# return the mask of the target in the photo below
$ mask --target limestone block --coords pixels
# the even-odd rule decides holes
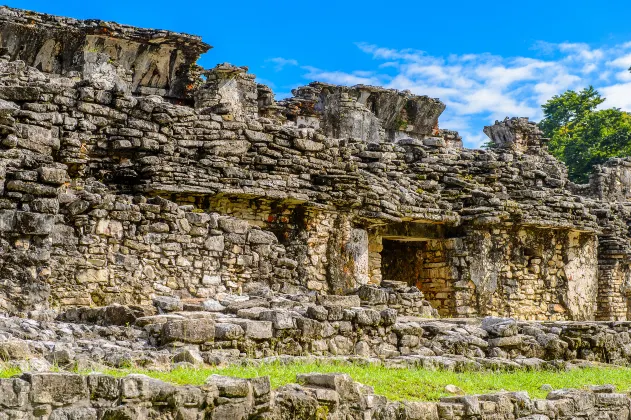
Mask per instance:
[[[397,315],[398,315],[396,310],[391,308],[388,308],[381,311],[380,314],[382,324],[386,326],[394,325],[395,324],[397,319]]]
[[[15,227],[16,221],[16,212],[12,210],[0,210],[0,232],[8,232],[12,231]]]
[[[10,116],[17,110],[21,108],[18,105],[13,102],[2,99],[0,99],[0,116],[3,117]]]
[[[517,324],[515,320],[511,318],[485,317],[482,321],[481,328],[486,331],[493,336],[500,337],[508,337],[517,334]]]
[[[217,387],[220,396],[229,398],[242,397],[246,397],[252,393],[252,388],[249,380],[247,379],[236,378],[212,374],[207,380],[206,383]]]
[[[219,228],[228,233],[244,234],[249,230],[249,225],[247,221],[241,220],[235,218],[227,217],[221,217],[218,221]]]
[[[318,295],[318,303],[321,305],[326,307],[331,306],[336,306],[344,308],[361,307],[361,298],[357,295]]]
[[[388,295],[387,291],[381,288],[376,287],[372,286],[364,285],[359,288],[358,293],[361,300],[367,302],[371,304],[386,304],[388,301]]]
[[[183,310],[183,304],[181,300],[177,297],[165,296],[157,296],[152,299],[153,303],[159,311],[163,313],[166,312],[174,312]]]
[[[173,358],[174,363],[184,362],[189,363],[193,365],[200,365],[204,363],[203,359],[201,355],[198,351],[189,349],[184,349],[175,354]]]
[[[362,308],[353,309],[356,313],[356,320],[357,324],[364,326],[377,326],[381,321],[381,316],[379,312],[375,310]]]
[[[273,233],[260,230],[256,229],[252,229],[248,234],[247,241],[252,244],[271,244],[277,242],[277,238]]]
[[[220,322],[215,324],[215,339],[219,341],[226,340],[232,340],[237,339],[243,337],[245,333],[243,328],[239,325],[230,323]]]
[[[325,308],[321,306],[317,306],[313,305],[314,306],[309,306],[307,309],[307,316],[312,319],[319,321],[326,321],[328,318],[328,310]]]
[[[112,401],[118,399],[120,395],[120,380],[113,377],[101,374],[90,374],[87,378],[88,387],[90,392],[91,399]]]
[[[203,308],[205,311],[214,312],[221,312],[225,310],[227,308],[217,301],[213,299],[205,300],[202,304]]]
[[[295,319],[296,326],[301,332],[301,336],[305,339],[317,339],[322,338],[323,326],[320,322],[307,318],[300,317]]]
[[[343,400],[350,402],[356,402],[360,401],[362,394],[373,392],[371,387],[365,386],[353,381],[349,375],[345,374],[327,374],[311,373],[297,375],[297,381],[308,386],[315,386],[335,390]]]
[[[64,407],[62,408],[58,408],[53,411],[48,419],[51,420],[66,420],[70,419],[91,420],[97,420],[97,409],[90,407]]]
[[[318,152],[324,150],[325,146],[323,143],[319,143],[311,140],[300,138],[295,138],[293,141],[294,146],[299,150],[303,151],[312,152]]]
[[[31,356],[31,351],[27,341],[15,339],[8,339],[10,340],[0,341],[0,360],[22,360],[27,359]]]
[[[214,140],[216,141],[209,142],[205,145],[208,149],[210,153],[220,156],[240,156],[246,153],[250,149],[251,145],[250,141],[240,140]]]
[[[109,279],[109,270],[105,269],[85,269],[77,272],[75,276],[75,279],[78,284],[92,284],[96,283],[98,284],[107,283]]]
[[[30,400],[35,403],[48,404],[59,404],[64,405],[73,403],[88,398],[88,390],[86,378],[78,374],[62,373],[27,373],[21,377],[31,383]]]
[[[204,245],[206,249],[210,251],[223,252],[225,247],[224,241],[224,237],[222,236],[211,236],[206,239],[206,240]]]
[[[275,329],[290,329],[295,328],[294,318],[293,318],[292,314],[286,311],[278,310],[264,310],[259,315],[259,320],[271,321]]]
[[[30,387],[29,382],[18,378],[0,379],[0,408],[17,409],[25,407],[29,399],[29,391]]]
[[[60,185],[65,183],[69,181],[69,178],[66,169],[57,168],[51,167],[42,167],[38,169],[39,177],[42,182],[51,184],[56,185]]]
[[[170,320],[163,324],[161,334],[161,341],[164,343],[169,343],[174,341],[178,341],[186,343],[201,343],[214,341],[215,333],[215,322],[211,319],[198,319]]]
[[[54,215],[26,212],[15,212],[16,220],[16,227],[21,233],[35,235],[47,235],[52,232],[54,224]]]
[[[231,320],[231,322],[240,326],[241,326],[245,333],[245,337],[255,339],[267,339],[272,338],[273,334],[273,327],[272,322],[268,321],[256,321],[236,318]]]

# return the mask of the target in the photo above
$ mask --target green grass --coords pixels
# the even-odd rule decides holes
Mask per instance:
[[[180,384],[203,385],[208,376],[215,374],[245,378],[261,376],[269,376],[273,388],[295,382],[297,374],[314,372],[327,373],[347,373],[356,381],[374,387],[376,394],[383,395],[392,400],[433,401],[449,394],[444,391],[445,386],[449,384],[458,386],[467,394],[491,393],[501,391],[527,391],[532,398],[545,398],[547,392],[540,389],[543,384],[550,384],[554,389],[569,388],[583,388],[590,385],[613,384],[621,392],[631,391],[631,368],[588,368],[565,371],[555,371],[473,372],[457,373],[445,371],[434,371],[417,368],[404,369],[386,368],[381,366],[338,363],[305,363],[287,364],[274,363],[257,366],[245,365],[233,365],[228,367],[195,369],[189,368],[180,368],[169,371],[161,371],[138,369],[105,369],[101,372],[119,377],[132,373],[139,373],[168,382]],[[19,372],[0,369],[0,377],[8,377]]]
[[[2,366],[0,366],[0,379],[5,378],[9,378],[15,375],[19,375],[21,372],[19,368],[15,367],[8,367],[6,368]]]
[[[564,371],[471,372],[459,373],[444,371],[433,371],[419,368],[407,369],[396,369],[377,366],[353,364],[323,363],[285,364],[273,363],[256,366],[244,366],[236,365],[220,368],[189,369],[185,368],[165,372],[140,370],[112,370],[105,373],[121,376],[132,372],[145,374],[151,377],[178,384],[202,385],[211,374],[248,378],[260,376],[269,376],[273,388],[295,382],[297,374],[314,372],[329,373],[347,373],[356,381],[374,387],[376,393],[392,400],[436,400],[449,394],[444,391],[445,385],[452,384],[458,386],[467,394],[477,394],[501,391],[527,391],[531,397],[544,398],[548,393],[540,389],[543,384],[550,384],[554,389],[569,388],[580,388],[590,385],[614,384],[620,391],[631,391],[631,368],[589,368]]]

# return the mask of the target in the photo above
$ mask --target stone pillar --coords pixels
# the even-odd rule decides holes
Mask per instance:
[[[595,236],[574,231],[568,232],[568,246],[565,252],[565,260],[567,261],[564,267],[565,275],[567,279],[567,291],[566,304],[570,319],[575,320],[590,320],[594,319],[596,312],[598,288],[598,273],[597,248],[597,241]]]
[[[368,256],[369,274],[369,283],[380,285],[382,280],[381,261],[382,257],[381,254],[383,247],[382,237],[380,235],[370,234],[369,235],[368,251],[369,257]]]
[[[370,281],[369,272],[369,242],[367,230],[355,228],[351,230],[350,238],[345,247],[345,250],[353,264],[353,276],[357,286],[366,284]]]
[[[613,320],[627,320],[631,319],[631,266],[618,258],[601,258],[598,262],[598,294],[597,301],[596,320],[606,321]]]
[[[351,215],[341,214],[336,219],[328,240],[327,259],[328,264],[327,277],[329,285],[329,292],[335,294],[343,294],[353,290],[360,286],[369,282],[369,267],[368,234],[366,230],[352,227]]]

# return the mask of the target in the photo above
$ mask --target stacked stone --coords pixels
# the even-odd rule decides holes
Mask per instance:
[[[406,283],[389,280],[383,280],[380,287],[370,286],[363,286],[358,289],[358,296],[360,297],[362,306],[380,310],[392,309],[397,311],[398,315],[405,316],[411,316],[425,318],[433,318],[438,316],[437,310],[431,306],[430,302],[426,300],[424,295],[416,286],[410,286]]]
[[[207,298],[222,293],[242,293],[253,288],[275,284],[278,289],[283,281],[291,285],[297,263],[286,256],[286,250],[273,234],[239,219],[214,213],[198,212],[191,206],[181,206],[158,197],[150,198],[108,194],[78,194],[78,200],[72,203],[74,228],[65,223],[56,224],[53,229],[52,238],[54,253],[60,259],[52,268],[54,277],[76,278],[76,285],[62,284],[52,286],[52,297],[63,306],[88,306],[92,304],[127,303],[150,304],[154,293],[187,297]],[[85,255],[91,256],[86,262]]]
[[[234,295],[226,296],[221,301],[209,300],[202,304],[164,297],[156,299],[153,307],[115,305],[99,308],[82,307],[63,313],[54,322],[51,314],[39,314],[40,321],[12,317],[0,318],[0,357],[24,369],[48,369],[54,363],[61,367],[79,366],[88,369],[104,365],[118,367],[129,365],[163,368],[175,363],[218,364],[253,358],[320,357],[362,358],[375,362],[383,361],[389,365],[418,366],[456,370],[538,368],[599,362],[626,365],[631,363],[631,324],[619,322],[519,322],[506,318],[485,318],[481,320],[435,320],[407,315],[399,316],[393,308],[379,309],[382,295],[367,287],[361,293],[365,306],[358,295],[340,296],[320,296],[317,303],[297,296],[271,296],[248,299]],[[405,299],[410,293],[402,294]]]
[[[257,84],[246,68],[223,64],[205,72],[204,81],[192,62],[209,47],[194,37],[93,21],[82,22],[2,8],[0,39],[7,53],[0,61],[0,157],[3,268],[0,308],[13,314],[55,306],[145,304],[157,294],[203,299],[221,293],[245,293],[263,284],[285,293],[344,294],[385,277],[378,244],[383,240],[429,242],[406,277],[389,279],[419,286],[442,314],[451,316],[516,315],[529,319],[621,319],[626,317],[629,262],[627,222],[631,214],[626,204],[628,171],[623,161],[610,162],[586,188],[568,184],[566,169],[545,151],[544,140],[536,125],[523,118],[506,119],[486,129],[492,144],[488,150],[464,150],[457,133],[439,129],[437,120],[445,105],[436,99],[369,86],[341,87],[317,83],[296,90],[293,98],[275,103],[268,88]],[[440,234],[431,237],[387,234],[399,226],[430,225]],[[74,35],[66,47],[58,43],[65,31]],[[234,218],[214,228],[218,215]]]
[[[631,215],[631,207],[628,202],[631,192],[631,162],[627,159],[612,159],[596,167],[590,178],[589,184],[583,185],[572,185],[573,191],[598,200],[590,204],[592,213],[596,215],[601,229],[598,246],[599,274],[598,319],[627,319],[631,313],[631,307],[628,303],[631,281],[629,262],[631,255],[631,238],[627,221]]]
[[[495,394],[449,397],[442,397],[439,402],[393,402],[375,394],[372,388],[353,381],[347,374],[315,374],[299,375],[296,379],[301,384],[290,384],[272,391],[268,377],[241,379],[212,375],[201,387],[172,385],[141,375],[131,375],[121,378],[100,374],[93,374],[86,377],[74,374],[56,373],[34,373],[8,379],[0,379],[0,410],[12,418],[34,418],[44,416],[53,419],[78,418],[87,419],[211,418],[216,419],[254,419],[258,418],[299,419],[329,418],[399,420],[427,419],[432,420],[447,419],[451,420],[508,418],[525,420],[536,419],[594,419],[613,418],[623,420],[631,418],[630,410],[631,400],[628,395],[616,392],[612,386],[597,387],[587,390],[559,390],[550,392],[545,400],[531,400],[526,392],[504,392]]]

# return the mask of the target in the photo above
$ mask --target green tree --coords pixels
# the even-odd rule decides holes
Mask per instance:
[[[550,138],[549,149],[551,153],[562,161],[566,163],[570,179],[575,182],[582,183],[587,182],[593,166],[602,163],[612,157],[622,157],[631,156],[631,114],[616,108],[597,110],[598,106],[606,100],[591,86],[579,92],[569,90],[562,94],[555,96],[543,105],[544,118],[539,125],[546,136]]]

